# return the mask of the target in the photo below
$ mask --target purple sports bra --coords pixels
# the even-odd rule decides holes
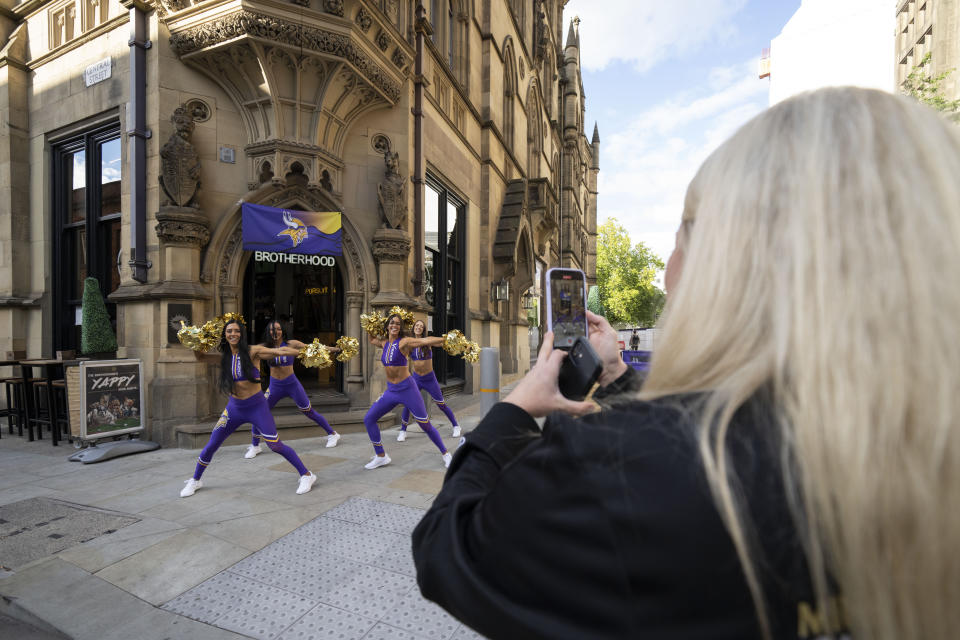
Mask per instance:
[[[232,377],[235,382],[240,381],[251,381],[245,376],[239,354],[233,354],[231,357],[231,369]],[[255,369],[255,377],[253,381],[260,381],[260,376],[259,371]]]
[[[411,359],[415,361],[419,361],[432,360],[432,349],[429,347],[415,347],[411,354]]]
[[[407,359],[399,348],[400,339],[393,342],[387,342],[383,349],[381,356],[381,361],[384,366],[407,366]]]
[[[294,364],[295,356],[278,356],[269,361],[269,366],[274,367],[290,366]],[[286,341],[283,341],[280,346],[281,347],[287,346]]]

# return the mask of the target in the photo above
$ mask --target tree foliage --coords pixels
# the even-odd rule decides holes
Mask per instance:
[[[933,76],[930,69],[931,55],[929,51],[912,70],[903,83],[901,89],[904,95],[911,96],[919,102],[946,114],[954,121],[960,120],[960,100],[949,100],[943,93],[942,82],[954,71],[950,69]]]
[[[657,274],[664,269],[664,262],[641,242],[632,245],[626,229],[614,218],[610,218],[598,228],[597,241],[597,287],[599,291],[599,303],[610,324],[649,327],[654,325],[663,307],[665,296],[663,291],[653,283]]]
[[[97,279],[92,277],[85,278],[82,302],[81,352],[85,354],[98,354],[116,352],[117,348],[117,342]]]

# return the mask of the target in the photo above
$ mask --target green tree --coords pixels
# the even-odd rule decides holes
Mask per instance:
[[[953,68],[936,75],[932,75],[930,67],[932,55],[928,52],[912,70],[901,86],[902,93],[912,97],[918,101],[946,114],[954,121],[960,120],[960,100],[950,100],[944,96],[942,85],[943,81],[952,73]]]
[[[657,274],[664,269],[664,262],[641,242],[632,245],[626,229],[614,218],[610,218],[598,228],[597,241],[597,285],[599,292],[599,303],[609,321],[614,324],[649,327],[654,325],[663,307],[665,296],[663,291],[654,284]]]
[[[81,352],[85,354],[99,354],[117,352],[117,342],[97,279],[92,277],[85,278],[82,301]]]

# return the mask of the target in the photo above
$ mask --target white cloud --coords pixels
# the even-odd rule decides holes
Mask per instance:
[[[627,229],[633,241],[642,241],[663,259],[667,259],[673,247],[675,230],[679,224],[687,186],[704,159],[739,127],[766,107],[768,83],[756,79],[755,60],[749,60],[741,64],[712,70],[702,88],[671,97],[637,115],[621,130],[602,137],[598,213],[600,221],[614,217]]]
[[[645,0],[571,0],[565,7],[563,32],[565,40],[570,18],[580,16],[581,64],[589,71],[601,70],[614,60],[621,60],[631,64],[639,71],[644,71],[665,59],[690,52],[709,42],[726,40],[736,33],[734,17],[744,6],[747,0],[672,0],[668,3]]]

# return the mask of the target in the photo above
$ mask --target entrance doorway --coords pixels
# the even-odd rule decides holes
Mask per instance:
[[[309,344],[316,337],[325,345],[332,345],[343,332],[343,288],[339,266],[316,266],[309,264],[288,264],[281,262],[258,261],[252,255],[244,275],[244,316],[248,318],[251,335],[247,336],[251,342],[260,343],[267,323],[278,320],[284,328],[285,335]],[[336,361],[333,366],[322,369],[304,367],[298,360],[293,370],[307,391],[318,389],[343,392],[343,364]]]

